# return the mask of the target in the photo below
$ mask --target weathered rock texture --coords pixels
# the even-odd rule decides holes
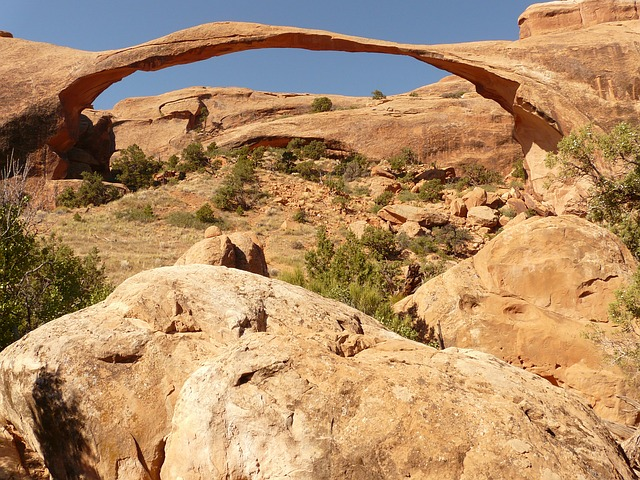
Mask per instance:
[[[608,129],[619,121],[637,117],[639,112],[640,80],[637,70],[640,52],[636,47],[640,29],[640,21],[633,20],[611,23],[604,23],[573,31],[534,36],[517,41],[480,42],[454,45],[413,45],[379,41],[314,30],[231,22],[207,24],[187,29],[147,43],[120,50],[101,52],[86,52],[13,38],[0,37],[1,77],[5,80],[0,87],[0,159],[5,160],[12,152],[22,159],[29,157],[52,177],[65,177],[68,166],[68,153],[78,142],[80,134],[80,115],[106,87],[138,70],[150,71],[250,49],[267,48],[297,48],[406,55],[448,71],[472,82],[482,96],[494,100],[515,118],[515,139],[522,145],[533,189],[561,205],[564,200],[546,192],[548,171],[544,165],[545,152],[554,150],[559,139],[568,132],[587,123],[592,123],[598,128]]]
[[[203,265],[192,265],[145,272],[126,280],[105,302],[46,324],[0,353],[0,420],[44,458],[53,478],[77,478],[135,480],[146,478],[174,480],[262,478],[321,479],[457,478],[462,479],[517,478],[527,479],[588,478],[627,479],[636,478],[608,433],[589,408],[572,395],[535,376],[482,353],[455,349],[440,351],[395,336],[363,314],[299,288],[237,270]]]
[[[474,257],[466,260],[423,285],[412,295],[397,304],[397,309],[417,314],[419,330],[441,325],[446,345],[477,349],[496,355],[509,363],[531,371],[560,386],[580,392],[601,417],[622,423],[634,424],[638,419],[616,395],[628,395],[634,399],[637,393],[628,383],[624,374],[608,360],[593,342],[583,337],[594,323],[607,331],[607,306],[613,299],[613,291],[621,286],[635,272],[636,263],[626,247],[611,233],[575,216],[544,217],[535,217],[510,227],[490,242]]]
[[[518,21],[520,28],[520,38],[526,38],[531,36],[557,32],[566,32],[603,23],[619,21],[639,20],[637,0],[563,0],[530,5],[520,17]]]
[[[221,235],[210,238],[206,238],[197,243],[186,252],[176,261],[176,265],[203,264],[235,268],[268,277],[268,268],[261,242],[253,232],[235,232],[228,235]]]
[[[448,77],[439,82],[407,94],[390,97],[381,103],[368,98],[331,95],[334,111],[318,114],[311,113],[311,104],[318,95],[261,92],[236,88],[190,88],[153,97],[133,98],[120,101],[111,112],[95,111],[90,115],[97,119],[112,114],[117,148],[124,148],[135,143],[142,147],[145,152],[165,159],[195,141],[206,144],[214,140],[218,146],[229,148],[265,145],[283,147],[293,138],[324,141],[332,150],[356,151],[372,159],[383,159],[399,154],[402,148],[411,148],[425,164],[454,165],[477,163],[506,174],[512,169],[514,159],[522,155],[522,150],[512,137],[514,125],[512,117],[495,103],[478,96],[472,84],[457,77]]]

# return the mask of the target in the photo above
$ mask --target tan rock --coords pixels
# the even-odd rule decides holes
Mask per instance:
[[[79,477],[127,480],[158,478],[189,480],[235,478],[289,478],[293,480],[396,478],[603,478],[635,479],[615,443],[593,413],[572,394],[483,353],[454,349],[440,351],[400,338],[382,329],[376,321],[350,308],[296,287],[237,270],[203,265],[188,265],[145,272],[128,279],[103,303],[50,322],[0,353],[0,422],[13,425],[25,442],[44,457],[54,478],[67,478],[69,470]],[[175,334],[158,329],[157,319],[173,315],[190,318],[202,330]]]
[[[491,229],[497,226],[498,222],[498,217],[496,211],[487,206],[476,206],[471,208],[470,208],[467,214],[467,224],[471,226],[483,227],[486,228]]]
[[[260,275],[269,277],[268,269],[263,250],[262,244],[253,232],[236,232],[229,235],[230,239],[233,243],[235,247],[236,264],[236,268],[254,273]]]
[[[371,177],[369,184],[369,191],[371,198],[376,198],[384,193],[388,191],[395,193],[399,192],[403,188],[399,182],[383,177]]]
[[[419,223],[411,221],[407,221],[400,226],[397,233],[404,233],[407,237],[412,238],[423,236],[426,234],[426,230]]]
[[[211,238],[216,237],[221,235],[222,233],[221,228],[216,225],[212,225],[205,230],[205,238]]]
[[[487,192],[480,187],[475,187],[473,190],[465,194],[462,198],[464,202],[468,209],[479,206],[485,205],[487,201]]]
[[[194,245],[177,260],[175,265],[202,264],[228,267],[248,271],[260,275],[269,276],[262,245],[253,232],[236,232],[231,234],[208,237]]]
[[[177,260],[175,265],[200,264],[223,266],[231,268],[235,268],[237,264],[235,247],[230,238],[226,235],[221,235],[216,237],[208,237],[194,245]]]
[[[464,199],[460,198],[454,198],[450,204],[450,211],[451,215],[462,218],[466,218],[468,210],[467,206],[465,203]]]
[[[358,220],[360,221],[353,222],[349,224],[348,229],[355,235],[357,239],[361,239],[364,234],[365,230],[369,225],[367,221],[365,220]]]
[[[396,180],[396,176],[392,173],[389,167],[387,167],[380,165],[374,165],[371,169],[371,176],[374,177],[381,177],[393,180]]]
[[[449,221],[449,215],[441,209],[436,206],[420,207],[404,204],[396,204],[383,207],[378,213],[378,217],[393,224],[402,224],[408,221],[414,222],[428,228],[435,226],[446,225]]]
[[[566,0],[564,1],[553,1],[535,4],[528,7],[518,20],[520,28],[520,38],[526,38],[531,36],[570,31],[608,22],[635,20],[639,20],[637,5],[634,0]]]
[[[573,216],[537,217],[518,223],[514,220],[476,255],[421,286],[414,295],[397,304],[397,308],[404,311],[414,309],[420,322],[433,326],[441,323],[446,345],[479,349],[496,355],[508,362],[531,371],[564,388],[579,391],[601,417],[622,423],[637,421],[616,395],[638,396],[625,375],[605,358],[602,351],[591,341],[583,337],[594,321],[606,321],[608,305],[613,299],[613,292],[629,279],[636,268],[636,262],[623,244],[611,233],[584,220]]]
[[[554,151],[563,134],[590,122],[604,131],[622,120],[638,117],[640,88],[629,79],[635,78],[640,56],[634,42],[640,27],[638,19],[598,24],[554,35],[538,35],[512,42],[477,42],[435,46],[398,44],[311,30],[229,22],[200,25],[140,45],[107,52],[82,51],[18,39],[0,37],[0,54],[5,61],[1,65],[3,109],[0,114],[0,158],[9,158],[12,150],[17,158],[34,160],[37,167],[33,173],[44,170],[53,179],[66,175],[69,165],[64,155],[79,142],[80,114],[106,88],[138,70],[153,70],[201,60],[246,49],[290,47],[406,55],[447,70],[475,84],[478,92],[495,101],[513,116],[513,122],[503,123],[503,117],[496,116],[496,128],[512,132],[524,152],[529,184],[536,194],[552,202],[558,212],[575,197],[576,191],[559,192],[563,185],[550,184],[553,174],[544,163],[547,152]],[[414,150],[427,152],[426,161],[431,161],[430,150],[445,153],[452,140],[445,131],[438,135],[424,134]],[[385,104],[369,107],[387,125],[417,110],[409,108],[387,110]],[[316,117],[326,117],[335,126],[341,126],[351,114],[334,111]],[[460,137],[469,145],[486,146],[485,136],[473,138],[460,131]],[[607,1],[603,10],[592,0],[593,12],[615,10],[619,2]],[[454,108],[467,111],[464,97]],[[359,138],[375,139],[368,128]],[[417,98],[408,96],[402,100],[421,102],[420,90]],[[239,139],[248,137],[236,131],[234,138]],[[601,53],[606,51],[608,62],[603,62]],[[227,145],[234,145],[235,139],[226,138]],[[438,125],[424,121],[422,125]],[[605,12],[604,19],[613,18]]]

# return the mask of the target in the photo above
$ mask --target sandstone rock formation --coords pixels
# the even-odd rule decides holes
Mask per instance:
[[[262,244],[253,232],[235,232],[228,235],[222,235],[204,239],[194,245],[177,260],[175,265],[202,264],[235,268],[268,277],[269,275]]]
[[[262,478],[321,479],[457,478],[464,479],[503,478],[544,479],[573,478],[635,479],[616,444],[592,412],[573,395],[530,373],[514,368],[487,354],[455,349],[440,351],[395,336],[362,313],[299,288],[238,270],[202,265],[163,268],[138,274],[122,284],[105,302],[61,318],[35,330],[0,354],[0,420],[27,449],[41,455],[54,478],[100,478],[105,480]]]
[[[637,72],[640,54],[636,47],[640,25],[640,20],[598,24],[579,30],[534,36],[517,41],[483,42],[437,46],[398,44],[336,34],[322,31],[231,22],[208,24],[188,29],[133,47],[108,52],[86,52],[13,38],[0,37],[0,53],[5,61],[0,68],[4,81],[0,89],[0,101],[4,107],[0,114],[0,159],[4,160],[13,154],[21,159],[30,158],[51,176],[62,179],[68,168],[68,153],[80,140],[80,115],[105,88],[138,70],[150,71],[249,49],[287,47],[407,55],[457,75],[473,83],[482,96],[494,100],[515,118],[515,138],[523,147],[532,188],[559,205],[565,205],[565,199],[547,192],[548,171],[543,162],[546,152],[554,150],[559,139],[568,132],[587,123],[606,130],[619,121],[637,117],[639,111],[640,81]]]
[[[389,97],[383,102],[373,101],[369,98],[330,95],[334,111],[318,114],[311,113],[311,103],[316,96],[306,94],[268,93],[236,88],[191,88],[152,97],[126,99],[116,104],[111,112],[95,111],[88,115],[97,119],[112,115],[117,148],[124,148],[135,143],[142,147],[146,153],[165,158],[195,141],[207,144],[213,141],[220,147],[235,148],[243,145],[284,147],[293,137],[323,141],[333,150],[361,153],[371,159],[381,160],[399,154],[402,148],[411,148],[425,164],[454,165],[477,163],[507,175],[512,168],[513,160],[523,154],[520,147],[512,138],[513,118],[495,103],[478,96],[472,84],[457,77],[448,77],[435,84],[421,88],[408,94]]]
[[[520,28],[520,39],[550,33],[571,31],[603,23],[620,21],[639,20],[637,0],[563,0],[534,4],[528,7],[518,20]]]
[[[511,226],[486,245],[475,257],[468,259],[420,287],[415,293],[396,304],[397,309],[412,313],[419,319],[417,328],[422,330],[440,323],[446,346],[474,348],[496,355],[509,363],[533,372],[560,386],[580,392],[601,417],[622,423],[635,424],[638,419],[616,395],[637,396],[623,373],[608,360],[592,341],[583,337],[589,330],[589,325],[596,324],[607,331],[607,310],[614,291],[630,278],[637,266],[632,256],[616,237],[606,230],[573,216],[535,217]]]

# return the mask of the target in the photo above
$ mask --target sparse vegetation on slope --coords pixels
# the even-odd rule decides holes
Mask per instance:
[[[0,185],[0,349],[5,347],[35,328],[62,315],[90,305],[105,298],[111,289],[96,250],[83,257],[77,257],[71,249],[54,236],[43,238],[37,236],[33,217],[29,215],[30,201],[24,190],[24,177],[20,171],[11,171],[3,176],[5,180]]]

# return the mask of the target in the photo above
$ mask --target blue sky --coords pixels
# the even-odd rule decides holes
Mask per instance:
[[[294,1],[290,0],[183,0],[179,2],[164,0],[120,0],[98,1],[76,0],[3,0],[0,9],[0,30],[10,31],[17,37],[94,51],[114,49],[138,44],[190,26],[209,22],[231,20],[322,29],[346,34],[407,43],[432,44],[487,40],[515,40],[518,36],[517,17],[534,1],[514,0],[458,0],[438,1],[400,0],[376,2],[357,0]],[[137,73],[112,86],[95,101],[96,108],[108,108],[121,99],[134,96],[153,95],[190,86],[236,86],[275,92],[301,92],[369,96],[372,90],[378,89],[388,95],[402,93],[436,81],[446,74],[413,59],[386,55],[272,49],[237,53],[190,65],[175,67],[156,72]]]

